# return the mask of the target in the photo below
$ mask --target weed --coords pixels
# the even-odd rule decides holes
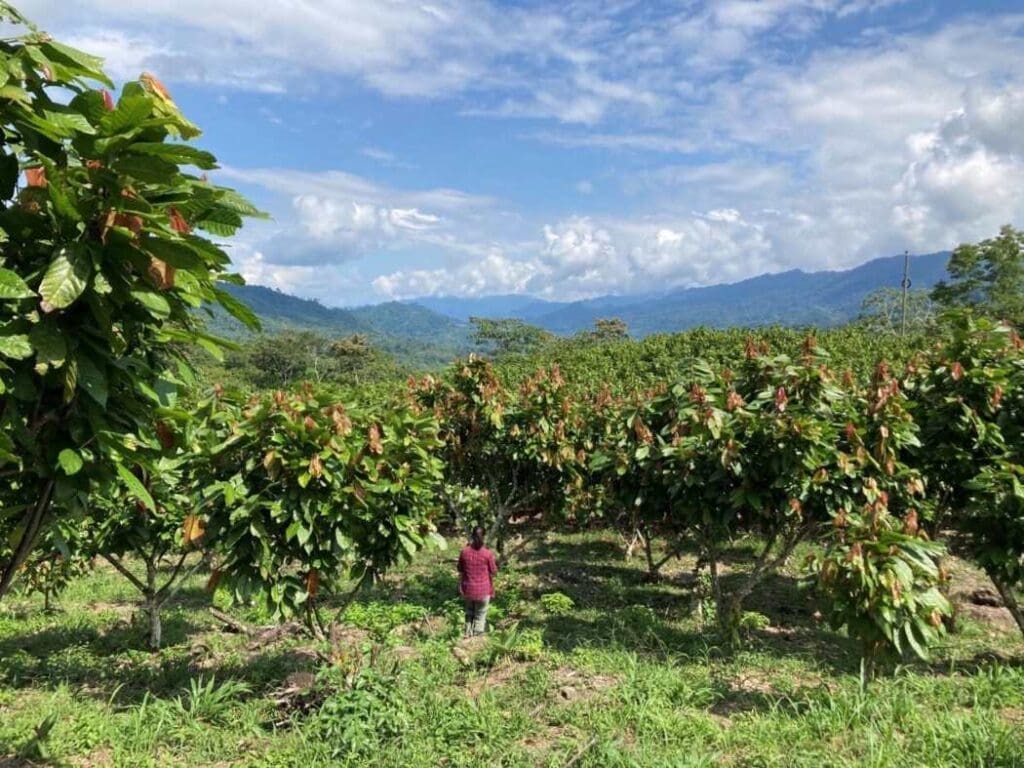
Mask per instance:
[[[490,636],[486,651],[486,659],[492,664],[505,659],[520,661],[530,661],[538,659],[543,655],[544,647],[542,631],[535,629],[520,629],[518,624],[514,624],[506,628],[494,631]]]
[[[234,680],[226,680],[218,685],[213,675],[207,679],[201,676],[189,681],[189,687],[183,696],[176,697],[174,701],[176,709],[183,719],[211,723],[223,723],[239,698],[252,692],[250,686],[242,681]]]

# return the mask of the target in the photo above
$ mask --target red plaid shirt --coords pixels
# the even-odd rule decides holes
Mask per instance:
[[[462,597],[471,600],[480,600],[494,596],[493,577],[497,572],[497,566],[493,553],[484,546],[477,550],[471,546],[467,546],[461,551],[458,562],[458,571],[460,575],[459,591]]]

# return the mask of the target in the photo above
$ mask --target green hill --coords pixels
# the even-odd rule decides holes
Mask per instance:
[[[412,367],[432,367],[446,363],[471,347],[468,325],[418,305],[394,302],[354,308],[329,308],[313,300],[303,299],[264,286],[225,286],[231,294],[249,306],[261,320],[264,333],[272,334],[287,330],[310,331],[330,339],[358,334],[365,334],[374,345],[394,355],[397,360]],[[229,338],[243,339],[252,333],[225,313],[217,310],[208,322],[212,332]]]

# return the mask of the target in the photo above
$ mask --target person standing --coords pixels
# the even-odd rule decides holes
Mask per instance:
[[[498,571],[494,555],[484,544],[485,530],[479,525],[473,529],[469,544],[461,551],[458,562],[459,584],[459,593],[465,603],[465,629],[463,634],[467,637],[481,635],[486,631],[486,617],[490,601],[494,596],[493,578]]]

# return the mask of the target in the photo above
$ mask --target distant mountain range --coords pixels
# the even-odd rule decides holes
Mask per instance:
[[[250,306],[262,320],[267,333],[286,329],[309,330],[329,337],[364,333],[382,347],[410,363],[435,364],[471,349],[469,317],[517,318],[563,336],[591,328],[596,319],[615,316],[625,321],[634,336],[683,330],[702,325],[715,327],[777,325],[800,326],[834,326],[858,317],[864,297],[880,287],[898,287],[902,278],[903,256],[878,258],[850,270],[809,272],[798,270],[760,276],[734,283],[640,295],[608,296],[573,302],[546,301],[527,296],[505,295],[476,298],[428,297],[406,302],[392,302],[353,308],[332,308],[261,286],[229,287],[230,292]],[[911,257],[911,276],[914,289],[929,288],[947,276],[948,251]],[[240,326],[221,312],[216,315],[213,330],[233,336],[244,335]]]
[[[450,297],[428,297],[414,300],[410,305],[420,305],[455,320],[464,321],[473,316],[518,318],[559,334],[569,334],[591,327],[596,319],[614,316],[625,321],[634,336],[676,331],[703,325],[716,327],[769,325],[774,324],[794,326],[834,326],[856,318],[866,295],[881,287],[899,287],[902,278],[903,256],[876,259],[849,270],[809,272],[798,270],[763,275],[735,283],[632,296],[607,296],[576,302],[551,302],[525,296],[500,296],[466,299]],[[911,278],[914,289],[929,288],[947,276],[948,251],[911,257]]]

